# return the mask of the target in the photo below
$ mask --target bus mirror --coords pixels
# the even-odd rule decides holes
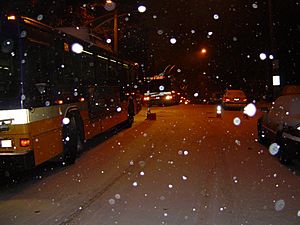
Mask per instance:
[[[35,85],[40,94],[44,94],[46,89],[47,84],[45,83],[36,83]]]

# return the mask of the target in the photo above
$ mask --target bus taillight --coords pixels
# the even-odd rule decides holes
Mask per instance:
[[[12,15],[8,16],[7,15],[7,20],[16,20],[16,16]]]
[[[20,141],[20,146],[23,147],[28,147],[30,144],[30,140],[27,138],[21,138]]]

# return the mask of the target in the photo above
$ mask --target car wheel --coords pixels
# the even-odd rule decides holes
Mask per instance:
[[[279,150],[278,154],[278,158],[281,164],[286,165],[291,164],[291,160],[292,161],[287,151],[287,148],[284,142],[284,140],[282,136],[282,131],[278,132],[277,131],[276,140],[276,141],[280,147]]]

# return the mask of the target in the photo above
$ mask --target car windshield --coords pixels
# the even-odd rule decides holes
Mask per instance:
[[[300,0],[65,0],[0,0],[0,225],[295,225],[300,224],[300,69]]]
[[[245,97],[245,93],[243,91],[235,90],[233,91],[227,91],[225,94],[226,96],[231,97]]]

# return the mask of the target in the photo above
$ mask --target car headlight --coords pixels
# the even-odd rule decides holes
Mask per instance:
[[[288,129],[288,133],[289,133],[294,136],[299,137],[300,137],[300,124],[295,127],[289,127]]]
[[[295,136],[300,137],[300,125],[298,125],[295,130]]]

